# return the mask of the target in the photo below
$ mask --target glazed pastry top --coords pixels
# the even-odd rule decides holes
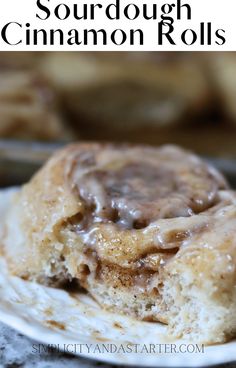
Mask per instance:
[[[158,149],[147,147],[117,146],[108,145],[101,147],[96,145],[82,151],[77,157],[77,164],[74,169],[72,180],[87,210],[90,210],[95,222],[103,223],[114,222],[124,229],[142,228],[159,219],[179,217],[188,217],[206,210],[217,203],[219,190],[226,189],[227,185],[223,177],[212,168],[192,154],[188,154],[173,146],[168,146]]]
[[[174,271],[181,264],[191,263],[193,272],[198,273],[201,268],[208,272],[208,261],[218,265],[214,272],[214,277],[230,270],[234,276],[233,265],[236,260],[236,243],[234,239],[236,224],[236,196],[219,172],[193,154],[174,146],[153,147],[88,143],[71,145],[56,153],[49,161],[21,191],[13,206],[8,219],[6,245],[15,243],[22,254],[22,261],[17,267],[23,270],[27,269],[34,273],[40,272],[43,263],[48,259],[54,271],[55,264],[67,263],[70,274],[78,275],[78,256],[84,264],[90,264],[90,269],[98,270],[98,265],[107,264],[124,269],[131,274],[145,270],[149,273],[147,283],[152,283],[150,273],[157,272]]]

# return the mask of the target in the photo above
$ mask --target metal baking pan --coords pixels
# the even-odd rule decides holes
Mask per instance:
[[[57,149],[61,148],[64,145],[56,143],[25,142],[19,141],[8,141],[0,140],[0,186],[1,188],[23,184],[29,180],[32,176],[52,154]],[[209,157],[202,157],[208,162],[212,164],[222,172],[227,178],[233,187],[236,188],[236,159],[217,158]]]
[[[61,144],[53,144],[34,142],[8,141],[0,140],[0,188],[11,186],[19,185],[28,181],[32,176],[42,165],[51,155],[54,151],[62,146]]]

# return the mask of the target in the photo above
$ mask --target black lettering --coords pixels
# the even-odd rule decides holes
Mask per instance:
[[[79,39],[79,34],[77,30],[75,29],[73,29],[69,31],[68,34],[70,36],[71,36],[68,40],[68,42],[67,40],[68,45],[81,45],[82,42]]]
[[[112,4],[109,4],[106,9],[106,16],[111,20],[119,20],[120,18],[120,0],[116,0],[116,2]],[[116,14],[112,16],[111,13],[111,8],[114,8],[115,13]]]
[[[78,12],[78,8],[77,4],[74,4],[74,16],[76,20],[86,19],[84,20],[86,20],[88,16],[87,8],[87,4],[83,4],[83,9],[82,14],[84,15],[80,16],[79,16]],[[92,16],[91,19],[93,19]]]
[[[197,38],[196,32],[191,29],[187,29],[182,33],[181,37],[182,41],[187,45],[192,45],[196,42]],[[192,36],[192,40],[191,42],[187,42],[186,38],[188,33],[191,32]]]
[[[140,11],[137,5],[132,3],[131,3],[125,7],[124,10],[124,14],[127,19],[132,20],[137,19],[138,15],[139,17]],[[129,10],[131,7],[131,5],[134,9],[134,14],[132,18],[129,14],[130,13]]]
[[[181,19],[181,15],[182,9],[183,8],[185,7],[187,10],[187,19],[190,20],[191,18],[191,8],[189,4],[183,4],[182,6],[181,1],[182,0],[177,0],[177,19],[179,20]]]
[[[212,33],[212,28],[211,23],[208,22],[207,25],[207,29],[208,41],[208,45],[211,45]]]
[[[61,29],[57,29],[55,30],[50,30],[50,45],[54,45],[55,43],[55,34],[59,34],[59,44],[62,45],[64,44],[64,35],[62,30]]]
[[[219,33],[224,33],[225,35],[225,30],[221,29],[218,29],[216,32],[216,37],[221,40],[221,42],[217,41],[216,42],[217,45],[224,45],[226,41],[225,37],[221,34]]]
[[[30,45],[30,38],[31,40],[30,35],[30,29],[26,29],[26,45]],[[26,23],[26,28],[29,28],[30,27],[30,23]]]
[[[45,17],[44,18],[40,17],[37,13],[36,16],[36,17],[42,20],[45,20],[49,18],[50,16],[50,11],[48,7],[41,4],[41,0],[37,0],[37,3],[36,3],[39,9],[43,11],[45,13]],[[46,0],[48,1],[50,0]]]
[[[68,18],[70,14],[70,7],[69,9],[68,5],[61,3],[63,4],[58,4],[60,5],[56,6],[54,12],[56,17],[60,20],[64,20]],[[60,16],[60,9],[63,9],[63,6],[65,10],[65,14],[64,17]]]
[[[37,30],[35,29],[33,32],[33,45],[38,45],[39,43],[38,38],[38,36],[41,32],[43,39],[43,45],[47,45],[47,31],[45,29],[41,29]]]
[[[203,45],[205,44],[205,31],[204,22],[201,22],[200,25],[200,44]]]
[[[139,40],[138,45],[143,45],[144,43],[144,35],[142,30],[140,29],[136,29],[138,30],[131,30],[130,35],[130,45],[134,45],[135,43],[135,37],[134,37],[137,32],[139,35]]]
[[[111,34],[111,39],[114,44],[119,46],[125,43],[127,39],[126,33],[121,29],[118,29],[114,30]],[[119,35],[120,33],[121,37],[121,41],[119,43],[117,40],[117,34]]]
[[[97,45],[98,43],[98,35],[99,33],[102,34],[102,45],[107,45],[107,35],[105,30],[103,29],[101,29],[97,31],[93,29],[89,29],[91,30],[87,30],[84,35],[84,44],[87,45],[88,45],[88,34],[93,34],[92,45]]]
[[[148,14],[147,8],[147,4],[144,4],[143,9],[143,15],[144,19],[148,20],[152,19],[156,20],[157,18],[157,6],[158,5],[154,4],[153,5],[152,15],[148,15],[147,12]]]
[[[173,39],[170,35],[174,30],[174,28],[172,24],[163,24],[163,22],[159,22],[158,27],[158,43],[159,45],[163,45],[163,36],[165,36],[171,45],[176,45]],[[168,27],[167,32],[164,32],[164,27]]]
[[[22,25],[16,22],[11,22],[9,23],[8,23],[3,27],[1,32],[1,36],[5,43],[8,43],[6,44],[14,46],[19,44],[22,43],[22,40],[18,41],[20,42],[12,43],[8,40],[7,33],[9,26],[14,25],[14,24],[20,27],[21,29],[22,27]]]
[[[95,11],[94,11],[96,7],[101,8],[103,7],[102,4],[91,4],[91,16],[90,17],[93,21],[95,18]]]
[[[172,12],[173,7],[175,7],[175,4],[164,4],[161,8],[162,13],[161,18],[163,20],[162,24],[168,26],[168,24],[173,24],[174,20],[171,16],[166,16]]]

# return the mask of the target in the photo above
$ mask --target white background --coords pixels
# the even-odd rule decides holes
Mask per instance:
[[[219,51],[227,50],[236,52],[236,0],[230,0],[223,1],[217,0],[182,0],[182,4],[187,3],[191,5],[192,11],[192,20],[187,20],[185,8],[181,20],[174,21],[174,38],[177,46],[171,45],[166,41],[162,46],[158,46],[158,24],[161,14],[161,6],[166,3],[176,3],[176,0],[120,0],[121,4],[121,20],[116,21],[107,19],[104,9],[96,9],[97,15],[96,20],[76,20],[73,16],[73,11],[68,19],[64,20],[58,20],[54,14],[54,8],[58,5],[64,2],[73,10],[73,4],[78,4],[80,10],[83,3],[91,4],[101,3],[104,7],[115,2],[111,0],[41,0],[42,4],[46,5],[51,11],[51,17],[47,20],[40,20],[36,18],[36,13],[44,16],[43,12],[39,10],[36,4],[36,0],[0,0],[0,32],[6,23],[11,22],[17,22],[23,25],[22,29],[16,26],[11,26],[7,34],[10,42],[18,42],[21,38],[23,42],[16,46],[11,46],[4,42],[0,35],[0,50],[5,51],[10,50],[14,51],[47,50],[73,51],[84,50],[82,51],[97,50],[117,51],[128,50],[137,51],[152,50],[173,51],[179,50],[196,51],[200,50]],[[54,46],[44,46],[41,41],[37,46],[26,46],[25,41],[25,25],[27,22],[31,25],[30,29],[62,29],[65,34],[65,44],[62,46],[58,44]],[[100,43],[97,47],[91,44],[87,45],[77,45],[71,46],[67,45],[66,41],[68,37],[67,34],[70,29],[77,29],[81,35],[81,39],[83,42],[83,29],[98,29],[104,28],[107,32],[108,38],[108,43],[106,47]],[[149,7],[152,4],[157,4],[159,11],[159,20],[144,20],[141,16],[135,21],[126,19],[122,14],[122,10],[124,6],[133,2],[142,9],[142,4],[147,3]],[[120,46],[113,44],[109,37],[110,33],[115,29],[121,28],[129,34],[130,29],[142,29],[144,33],[144,46],[137,45],[130,46],[128,41],[124,44]],[[200,46],[200,22],[212,22],[212,45]],[[187,28],[194,29],[198,35],[198,39],[194,45],[190,46],[184,44],[181,40],[180,34]],[[226,43],[218,46],[215,42],[216,38],[214,35],[215,31],[220,28],[225,30]],[[170,15],[176,18],[176,12],[174,8]]]

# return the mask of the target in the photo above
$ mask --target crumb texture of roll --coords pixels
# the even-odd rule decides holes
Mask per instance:
[[[91,294],[103,308],[147,321],[159,321],[168,324],[169,333],[174,337],[183,337],[196,342],[215,343],[225,341],[236,334],[236,269],[236,240],[235,236],[236,218],[236,196],[220,173],[192,153],[170,145],[159,147],[85,143],[71,145],[56,153],[20,192],[15,197],[10,208],[5,226],[4,250],[11,272],[18,276],[53,286],[74,279]]]

